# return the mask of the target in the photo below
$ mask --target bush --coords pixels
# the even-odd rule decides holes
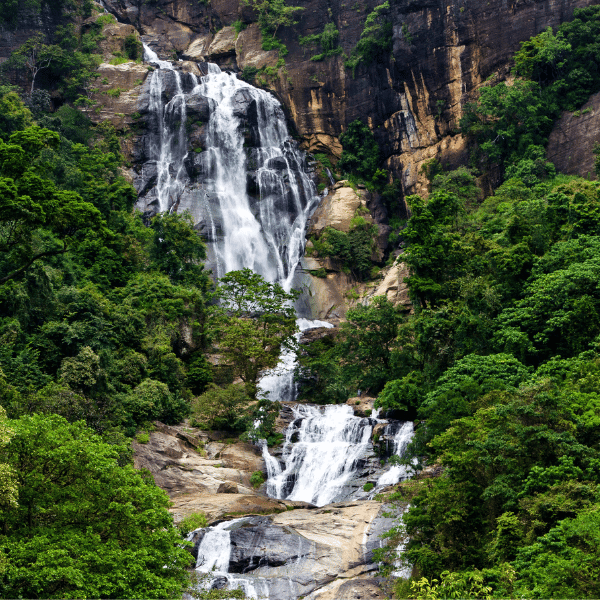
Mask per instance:
[[[140,60],[143,56],[143,44],[134,33],[133,33],[125,37],[124,46],[125,52],[128,58],[134,61]]]
[[[179,522],[177,526],[183,536],[187,536],[190,532],[200,528],[206,528],[208,524],[207,518],[204,512],[198,512],[187,516]]]
[[[148,432],[141,432],[136,435],[136,438],[137,442],[141,444],[145,444],[149,443],[150,437],[150,436]]]
[[[247,410],[250,399],[243,384],[232,384],[222,388],[210,382],[207,389],[203,394],[192,401],[192,412],[191,421],[193,426],[217,430],[242,431],[246,429],[248,419]]]
[[[369,182],[372,180],[377,170],[380,158],[379,147],[369,127],[358,119],[348,125],[346,131],[341,134],[339,138],[343,146],[343,150],[342,155],[336,167],[343,172],[353,174]]]
[[[254,472],[253,472],[250,478],[250,482],[255,489],[260,487],[265,481],[264,474],[260,471],[256,471]]]
[[[367,482],[363,487],[363,491],[368,492],[372,490],[375,486],[372,482]]]

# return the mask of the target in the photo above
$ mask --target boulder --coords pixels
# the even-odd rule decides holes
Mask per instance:
[[[221,483],[217,489],[217,494],[237,494],[238,492],[238,486],[235,484],[231,482],[223,482],[225,483]]]
[[[176,523],[189,515],[200,512],[205,514],[209,523],[222,519],[225,515],[268,514],[286,511],[291,502],[272,499],[256,495],[252,489],[239,493],[233,493],[221,494],[200,492],[183,494],[172,497],[172,505],[170,510]]]
[[[357,210],[362,207],[362,215],[368,222],[374,222],[366,207],[365,192],[356,190],[343,184],[347,183],[342,181],[337,183],[334,187],[333,191],[325,197],[311,217],[308,234],[320,236],[324,229],[329,226],[340,231],[347,233],[350,229],[352,219],[356,216]]]
[[[373,410],[375,399],[376,398],[364,395],[350,398],[346,401],[347,405],[351,406],[356,416],[365,417],[371,416]]]
[[[200,492],[210,495],[226,494],[254,494],[250,479],[253,471],[264,468],[262,459],[249,451],[243,443],[237,463],[240,464],[247,458],[246,464],[256,468],[247,471],[241,468],[230,468],[225,466],[216,458],[210,458],[199,435],[189,434],[189,437],[178,429],[170,428],[161,424],[157,430],[150,433],[149,442],[145,444],[133,441],[134,463],[135,468],[145,468],[151,472],[157,485],[166,491],[171,498],[187,494],[196,494]],[[230,450],[231,464],[235,463],[236,451]]]
[[[413,308],[409,296],[409,289],[408,285],[405,281],[410,275],[407,265],[402,262],[395,262],[392,266],[387,269],[381,282],[367,294],[367,298],[372,298],[376,296],[384,296],[395,306],[406,306],[408,310]]]
[[[224,57],[235,55],[235,50],[236,32],[233,26],[228,26],[223,28],[216,33],[207,50],[206,53],[207,60],[215,62]]]
[[[182,58],[185,60],[200,62],[205,60],[206,53],[213,39],[213,35],[209,33],[209,34],[200,35],[194,39],[186,49],[182,52]]]
[[[257,69],[276,65],[279,57],[279,54],[277,50],[266,51],[262,49],[262,36],[259,27],[257,23],[252,23],[238,35],[235,41],[235,50],[238,67],[242,70],[247,67],[251,67]]]
[[[265,471],[265,465],[261,449],[252,444],[240,442],[235,444],[225,446],[220,453],[220,461],[223,467],[233,469],[238,469],[247,472],[252,473],[256,471]]]

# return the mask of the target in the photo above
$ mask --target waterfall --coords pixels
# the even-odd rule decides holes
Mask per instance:
[[[244,518],[239,518],[220,523],[207,529],[198,549],[198,553],[196,565],[196,571],[205,575],[201,580],[200,586],[204,589],[218,588],[237,589],[242,589],[248,599],[268,598],[269,587],[267,581],[262,578],[254,578],[240,577],[229,573],[229,568],[231,553],[231,530],[244,524],[248,520]]]
[[[414,434],[413,422],[410,421],[401,423],[393,439],[394,446],[393,455],[402,457],[408,445],[412,439]],[[408,467],[404,465],[393,465],[389,470],[379,477],[376,487],[393,485],[409,477]]]
[[[288,426],[282,455],[285,465],[283,470],[277,461],[265,459],[268,469],[267,494],[272,497],[304,501],[320,506],[334,502],[342,496],[346,485],[359,468],[361,459],[369,449],[372,426],[370,419],[355,417],[351,407],[344,405],[327,406],[323,409],[306,405],[299,405],[293,408],[295,420]],[[264,446],[262,456],[269,453]]]
[[[296,267],[303,254],[306,223],[319,202],[315,186],[308,173],[306,158],[289,135],[280,103],[271,95],[237,78],[234,74],[222,72],[217,65],[202,64],[208,74],[200,77],[179,70],[167,61],[161,61],[151,49],[144,45],[146,61],[159,67],[150,75],[147,90],[147,114],[152,126],[145,144],[145,170],[136,185],[140,195],[140,208],[150,211],[189,211],[208,242],[209,265],[218,277],[230,271],[249,267],[270,282],[278,282],[287,290],[291,289]],[[188,130],[193,127],[200,128],[203,145],[192,150]]]
[[[292,401],[296,399],[297,391],[297,386],[294,380],[294,372],[297,365],[296,354],[289,350],[284,350],[281,355],[279,364],[274,369],[267,371],[260,381],[259,385],[261,392],[267,396],[271,401]],[[316,320],[310,320],[299,318],[297,322],[300,332],[295,335],[298,342],[303,332],[313,329],[322,327],[329,328],[333,327],[332,323]]]

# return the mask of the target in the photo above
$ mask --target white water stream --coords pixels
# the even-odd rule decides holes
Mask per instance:
[[[156,191],[160,212],[168,212],[181,204],[203,222],[209,241],[209,252],[216,275],[220,277],[229,271],[250,268],[272,282],[278,282],[289,292],[296,268],[304,251],[305,230],[309,218],[319,201],[315,186],[306,171],[306,158],[289,136],[281,104],[270,94],[237,78],[235,74],[223,72],[215,64],[205,64],[208,74],[201,77],[175,69],[172,63],[160,60],[145,44],[145,60],[160,67],[150,75],[149,110],[155,123],[149,154],[157,169]],[[188,157],[187,122],[187,103],[199,97],[209,101],[210,113],[206,135],[206,147],[198,156]],[[194,158],[203,172],[200,182],[193,181],[185,167]],[[259,197],[248,192],[248,178],[255,180]]]
[[[221,580],[221,586],[230,589],[242,589],[248,599],[268,598],[269,583],[262,578],[250,578],[229,574],[229,567],[231,552],[231,530],[239,524],[245,522],[245,517],[223,522],[207,529],[198,549],[198,554],[196,564],[196,571],[207,576],[202,579],[201,585],[202,589],[211,589],[216,581]]]
[[[287,429],[282,457],[286,468],[281,468],[278,461],[269,456],[265,446],[263,452],[268,470],[267,494],[272,497],[310,502],[318,506],[329,504],[339,498],[350,479],[356,473],[358,460],[365,454],[369,446],[372,429],[372,420],[354,416],[352,408],[347,405],[336,405],[319,408],[307,405],[296,405],[293,409],[295,419]]]
[[[414,434],[413,422],[410,421],[402,423],[394,437],[394,447],[393,454],[399,457],[402,457],[408,445],[412,439]],[[379,477],[376,487],[380,487],[393,485],[410,476],[409,469],[406,465],[393,465],[389,470]]]

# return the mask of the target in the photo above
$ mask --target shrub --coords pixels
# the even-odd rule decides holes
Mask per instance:
[[[367,482],[363,487],[363,491],[368,492],[372,490],[375,486],[372,482]]]
[[[237,431],[244,431],[248,421],[247,410],[250,399],[243,384],[232,384],[222,388],[210,382],[207,389],[203,394],[192,401],[192,425],[211,429]]]
[[[134,61],[140,60],[143,55],[143,44],[134,33],[133,33],[125,37],[124,46],[125,52],[128,58]]]
[[[264,474],[260,471],[256,471],[254,472],[253,472],[250,478],[250,482],[255,489],[260,487],[265,481]]]
[[[149,443],[149,441],[150,437],[148,432],[141,432],[136,435],[136,440],[141,444],[145,444]]]
[[[194,513],[184,518],[177,526],[183,536],[187,536],[190,532],[200,528],[206,528],[208,524],[207,518],[204,512],[197,512],[199,513]]]
[[[339,139],[343,146],[343,150],[342,155],[337,165],[338,170],[348,173],[353,174],[366,181],[371,182],[376,173],[380,158],[380,154],[379,147],[369,127],[358,119],[348,125],[348,129],[340,135]]]

